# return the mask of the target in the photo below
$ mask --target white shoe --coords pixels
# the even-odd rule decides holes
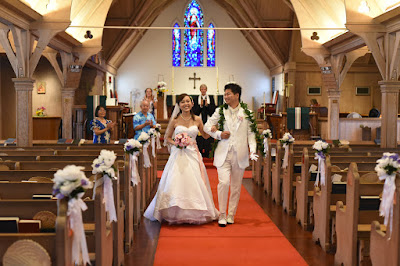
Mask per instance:
[[[227,223],[227,221],[225,215],[222,215],[219,217],[218,224],[220,227],[226,227]]]
[[[227,224],[234,224],[234,216],[232,215],[228,215],[227,220],[226,218]]]

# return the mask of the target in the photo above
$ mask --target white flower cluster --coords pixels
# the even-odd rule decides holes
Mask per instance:
[[[149,141],[150,137],[146,132],[142,131],[140,135],[139,136],[138,141],[143,145],[147,142]]]
[[[152,137],[156,137],[157,135],[157,130],[156,132],[155,128],[151,128],[148,133],[149,136]]]
[[[319,140],[315,142],[312,148],[318,151],[324,151],[328,149],[329,148],[329,144],[328,143],[321,140]]]
[[[159,81],[157,85],[159,88],[162,88],[167,86],[167,83],[163,81]]]
[[[161,131],[161,124],[158,124],[157,122],[155,129],[156,131],[160,133]]]
[[[53,189],[53,193],[59,200],[65,197],[72,198],[81,198],[86,189],[89,189],[93,187],[93,183],[87,179],[83,171],[84,167],[73,165],[69,165],[58,171],[54,175],[53,181],[54,183]]]
[[[376,171],[378,176],[381,177],[388,175],[392,175],[399,171],[400,169],[400,164],[399,155],[395,153],[384,153],[382,158],[377,160],[377,164],[375,168],[375,172]]]
[[[265,138],[272,138],[272,134],[270,129],[267,129],[263,131],[262,134],[264,137]]]
[[[292,135],[288,132],[286,132],[280,140],[281,143],[285,145],[286,143],[286,145],[294,142],[295,140]]]
[[[133,139],[129,139],[124,145],[124,149],[125,153],[128,153],[133,154],[135,152],[139,152],[142,145],[138,140]]]
[[[92,172],[93,174],[97,174],[101,173],[106,174],[111,178],[115,178],[115,174],[114,163],[117,157],[114,151],[102,150],[98,158],[96,158],[93,162],[92,166],[93,170]]]

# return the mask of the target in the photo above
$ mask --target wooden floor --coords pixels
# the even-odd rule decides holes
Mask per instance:
[[[334,255],[325,253],[319,246],[312,241],[312,233],[304,230],[296,223],[295,218],[284,213],[281,206],[276,206],[268,196],[267,198],[261,187],[256,186],[251,179],[243,179],[243,185],[249,193],[271,219],[277,226],[285,236],[296,249],[309,265],[333,265],[334,261]],[[150,222],[149,220],[142,218],[142,222],[138,231],[135,231],[134,244],[130,253],[125,256],[125,265],[138,265],[142,266],[153,265],[160,229],[160,224],[157,222]],[[151,194],[154,195],[155,191]]]

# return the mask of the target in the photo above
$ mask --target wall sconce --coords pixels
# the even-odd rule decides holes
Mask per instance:
[[[93,37],[93,35],[92,35],[90,30],[86,31],[86,34],[84,36],[84,38],[89,39],[87,38],[92,39]]]

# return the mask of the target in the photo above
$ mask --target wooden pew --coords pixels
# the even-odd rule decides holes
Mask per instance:
[[[383,183],[380,182],[376,176],[376,183],[366,183],[361,180],[357,170],[357,164],[351,162],[347,176],[346,195],[346,208],[341,200],[336,203],[336,224],[337,246],[335,257],[335,265],[360,265],[363,260],[362,255],[364,251],[368,257],[369,238],[371,226],[370,226],[371,222],[376,219],[382,220],[379,216],[379,204],[367,210],[360,210],[361,196],[379,196],[383,188]],[[362,247],[367,247],[366,252]]]
[[[263,157],[261,152],[259,151],[257,151],[257,155],[259,156],[257,161],[251,161],[252,169],[252,178],[258,186],[261,186],[263,182],[262,177],[261,179],[262,173]]]
[[[310,177],[309,166],[309,162],[308,149],[304,147],[303,151],[303,155],[301,173],[301,177],[296,182],[296,200],[297,204],[296,213],[296,220],[305,230],[310,229],[310,215],[309,211],[310,207],[309,204],[310,190],[309,183]]]
[[[377,221],[373,221],[371,225],[370,242],[370,258],[373,266],[396,266],[400,265],[400,198],[400,183],[399,178],[397,175],[396,185],[395,200],[396,204],[394,204],[393,211],[393,225],[392,229],[391,236],[382,230],[381,226],[384,227]]]
[[[285,211],[290,215],[294,215],[293,204],[293,186],[294,164],[294,153],[292,148],[289,148],[288,164],[287,169],[285,169],[284,168],[282,178],[283,176],[282,185],[282,195],[283,201],[282,206]]]
[[[268,151],[265,158],[263,158],[263,171],[264,187],[264,191],[268,194],[266,195],[271,195],[272,187],[271,173],[272,161],[271,154],[271,150],[272,148],[270,139],[268,139]]]

